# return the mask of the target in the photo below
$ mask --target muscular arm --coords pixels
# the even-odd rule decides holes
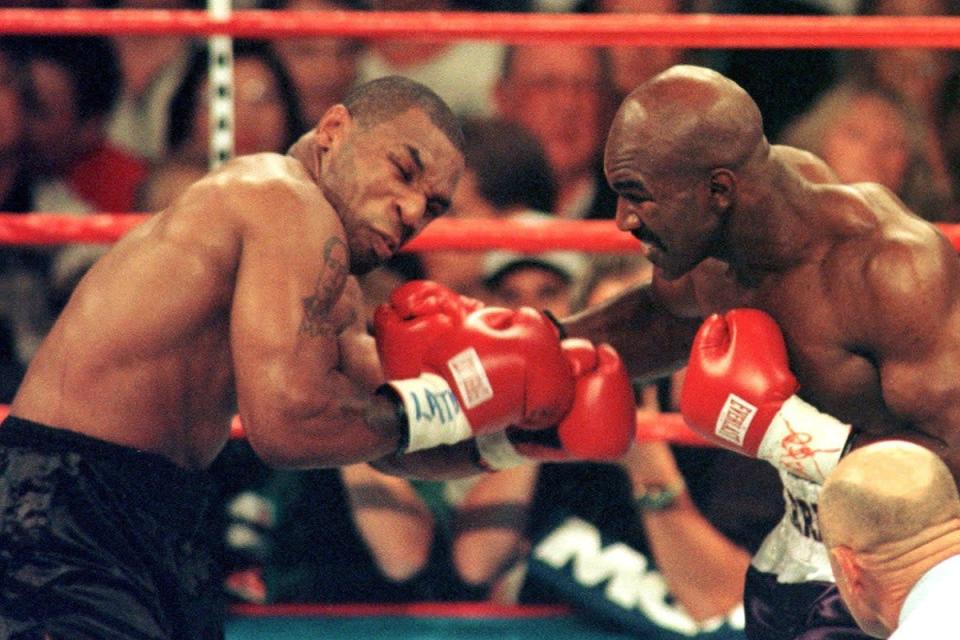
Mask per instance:
[[[296,467],[337,466],[384,456],[398,446],[400,430],[389,402],[371,396],[379,378],[373,342],[364,335],[359,286],[347,273],[349,259],[344,234],[337,217],[312,185],[282,182],[275,190],[259,189],[246,196],[242,225],[242,256],[238,267],[231,316],[231,340],[240,415],[252,446],[270,465]],[[381,402],[372,410],[371,402]]]
[[[658,511],[643,511],[640,516],[657,567],[664,577],[671,592],[693,618],[699,621],[728,614],[742,600],[744,577],[751,558],[749,553],[735,544],[714,527],[698,509],[688,493],[684,492],[672,507]],[[635,445],[621,461],[636,494],[643,493],[648,485],[667,486],[681,475],[669,446],[662,441]]]
[[[919,224],[906,242],[885,243],[869,255],[863,270],[866,283],[860,308],[866,312],[857,315],[856,323],[861,343],[878,368],[883,399],[892,419],[862,424],[853,419],[854,427],[860,431],[856,447],[876,439],[895,437],[908,439],[928,447],[944,458],[956,477],[960,478],[960,264],[952,247],[932,231]]]
[[[688,357],[692,340],[700,323],[700,317],[681,317],[674,313],[680,309],[672,303],[668,309],[667,299],[691,295],[689,282],[667,283],[660,280],[634,288],[561,321],[569,337],[585,337],[596,343],[608,342],[617,350],[624,362],[631,377],[646,382],[669,374],[683,366]]]

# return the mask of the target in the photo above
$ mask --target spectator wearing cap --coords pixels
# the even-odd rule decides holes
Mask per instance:
[[[556,251],[537,254],[525,254],[506,251],[491,251],[483,259],[484,284],[493,304],[510,307],[528,306],[548,310],[559,317],[569,315],[582,287],[590,274],[590,263],[586,256],[576,252]]]

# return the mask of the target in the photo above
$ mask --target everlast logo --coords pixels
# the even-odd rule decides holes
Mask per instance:
[[[745,434],[757,410],[755,406],[734,394],[730,394],[727,399],[718,417],[715,429],[716,435],[723,439],[736,444],[742,447]]]

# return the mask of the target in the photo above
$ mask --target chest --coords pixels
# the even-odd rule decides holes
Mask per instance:
[[[885,413],[879,368],[869,351],[859,346],[851,330],[856,324],[855,310],[850,308],[848,295],[831,287],[830,281],[814,268],[803,268],[787,274],[768,278],[757,287],[743,290],[736,301],[738,305],[749,306],[764,310],[776,320],[784,335],[790,366],[800,385],[799,395],[821,409],[847,420]]]

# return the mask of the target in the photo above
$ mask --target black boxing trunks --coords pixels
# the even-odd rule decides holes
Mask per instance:
[[[744,595],[744,609],[747,622],[746,629],[747,637],[752,640],[864,640],[871,637],[861,631],[843,603],[835,584],[822,582],[807,582],[796,584],[779,584],[775,575],[763,573],[751,566],[747,573]]]
[[[781,471],[780,475],[785,501],[784,515],[779,524],[770,532],[753,558],[747,574],[744,595],[745,631],[749,640],[864,640],[870,637],[860,629],[842,601],[835,585],[827,551],[821,540],[818,513],[820,485]]]
[[[204,472],[184,470],[160,456],[9,416],[0,427],[0,638],[142,639],[203,639],[223,637],[223,610],[218,575],[201,524],[212,495],[212,483]]]

